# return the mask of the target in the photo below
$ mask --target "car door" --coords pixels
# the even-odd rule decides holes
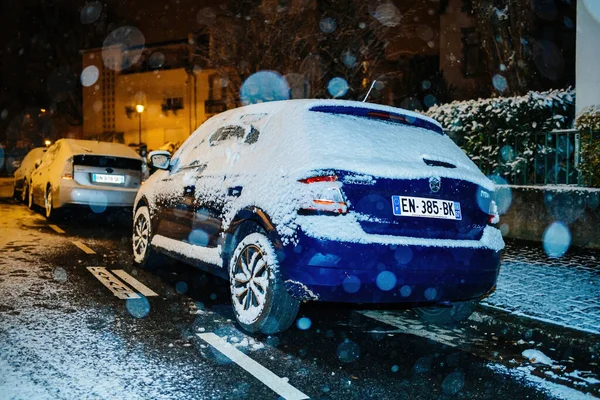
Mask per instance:
[[[194,200],[196,193],[196,183],[206,166],[202,159],[201,149],[208,133],[217,121],[210,120],[202,126],[181,146],[172,159],[170,170],[161,174],[160,181],[155,185],[157,193],[158,220],[156,234],[185,243],[190,243],[190,236],[192,232],[192,224],[194,208]]]
[[[62,143],[59,141],[50,146],[42,158],[39,166],[33,170],[31,180],[32,184],[31,188],[35,204],[42,205],[44,204],[45,189],[50,177],[52,167],[56,158],[60,151]]]

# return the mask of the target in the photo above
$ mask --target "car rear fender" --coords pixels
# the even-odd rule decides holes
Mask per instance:
[[[279,253],[282,248],[282,241],[276,229],[269,216],[261,209],[257,207],[246,207],[238,212],[229,225],[225,233],[225,240],[222,255],[223,257],[224,267],[228,267],[230,257],[233,253],[243,231],[242,227],[248,225],[254,225],[264,230],[267,235],[275,246],[275,250]]]

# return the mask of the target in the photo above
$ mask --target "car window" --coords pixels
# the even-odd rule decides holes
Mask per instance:
[[[42,158],[41,165],[39,166],[43,166],[45,167],[51,165],[54,160],[58,154],[60,150],[61,146],[61,143],[55,143],[54,145],[50,146]]]

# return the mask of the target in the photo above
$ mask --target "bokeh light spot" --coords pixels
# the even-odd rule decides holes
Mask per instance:
[[[379,289],[383,291],[388,291],[393,289],[396,285],[397,279],[394,273],[390,271],[383,271],[378,274],[376,279],[376,283]]]
[[[244,105],[255,104],[259,103],[289,99],[290,95],[290,89],[284,77],[274,71],[259,71],[246,79],[240,90],[240,97]]]
[[[83,70],[80,77],[82,85],[86,87],[90,87],[96,83],[99,77],[99,71],[97,67],[93,65],[90,65]]]
[[[335,98],[345,96],[349,89],[349,86],[346,80],[340,77],[335,77],[329,81],[328,86],[328,91],[331,96]]]
[[[342,286],[344,290],[348,293],[355,293],[359,291],[361,286],[361,282],[359,278],[355,276],[351,275],[352,276],[347,276],[342,282]]]
[[[549,257],[554,258],[562,257],[567,251],[571,244],[571,234],[569,229],[563,222],[553,222],[544,232],[542,238],[544,250]]]
[[[143,318],[147,316],[150,311],[150,305],[146,297],[140,294],[140,297],[136,299],[126,299],[126,308],[131,315],[136,318]]]
[[[360,354],[360,348],[358,344],[348,339],[347,339],[339,345],[336,352],[337,356],[341,362],[346,363],[350,363],[355,361],[359,358]]]
[[[319,24],[321,31],[327,34],[334,32],[337,28],[337,24],[335,20],[332,18],[328,17],[322,19]]]
[[[183,294],[187,293],[188,289],[188,287],[187,283],[183,281],[180,281],[175,284],[175,289],[179,294]]]
[[[83,24],[90,24],[98,20],[102,12],[102,4],[98,1],[94,1],[86,4],[81,10],[80,15],[80,19]]]
[[[307,317],[301,317],[303,318],[299,318],[296,322],[296,326],[301,330],[307,330],[311,327],[312,323],[311,319]]]
[[[505,77],[499,74],[495,74],[492,80],[493,85],[499,92],[503,92],[507,90],[508,89],[508,85],[507,81]]]

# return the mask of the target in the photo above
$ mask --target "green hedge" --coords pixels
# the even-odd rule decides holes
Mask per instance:
[[[543,134],[553,130],[570,128],[573,124],[575,109],[575,90],[569,89],[543,92],[530,92],[523,96],[514,97],[481,99],[455,102],[430,108],[427,114],[441,123],[445,130],[463,149],[485,174],[502,176],[508,183],[525,184],[544,182],[544,178],[555,176],[553,171],[543,170],[549,164],[554,168],[560,168],[565,162],[561,160],[567,153],[573,158],[573,143],[548,143],[548,139],[557,141],[559,137]],[[560,163],[555,162],[555,149],[559,149]],[[569,173],[571,181],[577,175],[573,168]]]
[[[600,105],[586,108],[581,112],[576,119],[575,126],[581,133],[581,162],[579,168],[582,173],[586,185],[594,187],[600,187]]]

